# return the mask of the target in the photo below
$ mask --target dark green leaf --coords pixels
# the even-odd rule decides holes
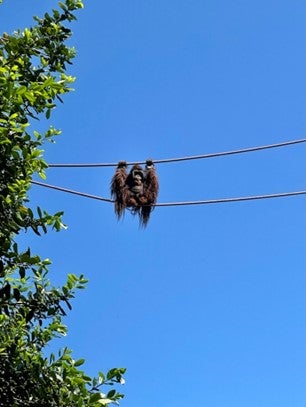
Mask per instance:
[[[77,367],[83,365],[85,363],[85,359],[80,359],[74,362],[74,366]]]
[[[116,393],[116,390],[114,389],[112,390],[110,390],[107,394],[107,398],[113,398]]]
[[[20,291],[16,288],[14,288],[13,291],[13,295],[17,302],[18,300],[19,302],[20,296]]]
[[[102,398],[100,394],[101,393],[95,393],[91,395],[89,401],[90,403],[94,403],[102,399]]]
[[[24,278],[26,273],[26,272],[24,267],[19,267],[19,272],[20,278]]]
[[[32,309],[27,313],[26,317],[26,321],[27,323],[30,322],[34,315],[34,310]]]

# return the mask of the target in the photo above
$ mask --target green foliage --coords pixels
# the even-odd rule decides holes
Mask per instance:
[[[79,367],[84,363],[84,359],[74,360],[69,349],[65,349],[47,358],[43,351],[48,341],[66,334],[66,328],[61,319],[71,307],[70,303],[77,289],[83,289],[88,281],[82,276],[68,274],[66,284],[59,288],[53,287],[48,278],[48,267],[51,263],[49,259],[42,259],[28,248],[25,252],[19,249],[16,239],[20,233],[30,230],[39,236],[46,233],[50,227],[58,231],[65,226],[61,221],[62,212],[51,215],[37,206],[35,211],[30,208],[27,194],[33,175],[37,174],[44,178],[47,165],[42,156],[42,145],[47,141],[51,141],[60,131],[51,127],[43,134],[36,132],[30,133],[29,128],[35,119],[48,118],[58,102],[62,102],[62,95],[70,91],[74,78],[65,74],[67,64],[71,64],[75,51],[64,44],[71,35],[71,31],[65,24],[75,20],[74,12],[83,7],[82,1],[68,0],[59,3],[59,8],[41,18],[35,17],[35,26],[19,30],[10,35],[4,33],[0,39],[0,406],[55,406],[101,406],[117,403],[123,396],[114,389],[104,393],[100,389],[106,385],[123,384],[124,368],[110,370],[106,375],[100,372],[97,378],[89,378]]]

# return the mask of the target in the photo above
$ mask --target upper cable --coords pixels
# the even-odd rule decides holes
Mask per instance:
[[[201,155],[189,156],[184,157],[153,160],[154,164],[166,163],[184,161],[202,159],[231,155],[239,154],[258,151],[262,150],[275,148],[287,146],[296,144],[305,143],[306,139],[297,139],[299,140],[294,140],[273,144],[242,149],[226,151],[224,152],[210,153]],[[119,163],[84,163],[66,164],[49,164],[48,166],[51,168],[68,168],[103,167],[116,167]],[[127,165],[144,164],[147,162],[145,161],[140,161],[136,162],[127,162]]]

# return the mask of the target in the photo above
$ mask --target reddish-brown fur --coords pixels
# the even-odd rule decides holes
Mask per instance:
[[[111,194],[115,202],[115,212],[119,220],[122,217],[126,208],[130,208],[132,213],[139,216],[141,226],[145,227],[148,222],[152,211],[157,200],[159,188],[158,178],[152,160],[147,160],[145,170],[138,164],[133,166],[129,173],[126,172],[127,164],[123,161],[119,162],[115,173],[111,182]]]

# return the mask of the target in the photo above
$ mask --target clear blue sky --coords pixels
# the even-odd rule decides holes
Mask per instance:
[[[53,260],[50,277],[56,284],[63,283],[66,273],[85,274],[90,280],[88,289],[79,293],[73,303],[73,312],[65,319],[70,331],[67,337],[54,343],[54,348],[67,345],[73,349],[75,358],[86,357],[85,369],[90,374],[116,366],[127,366],[124,407],[181,407],[192,406],[225,407],[304,407],[304,343],[305,198],[300,197],[207,206],[156,208],[146,230],[139,230],[137,221],[128,213],[122,222],[117,223],[112,205],[33,186],[30,195],[34,205],[39,204],[50,211],[64,210],[68,230],[39,239],[27,235],[24,243],[34,246],[40,254]],[[305,7],[302,1],[285,0],[186,0],[126,1],[87,1],[73,26],[74,35],[71,41],[79,53],[69,73],[77,76],[76,89],[55,112],[50,123],[64,131],[56,144],[47,147],[46,156],[48,162],[111,162],[166,158],[207,153],[274,143],[304,137],[305,125],[304,116],[305,100],[304,17]],[[157,169],[160,179],[160,202],[219,198],[283,192],[305,189],[305,146],[297,146],[208,160],[158,165]],[[107,197],[113,169],[49,169],[47,182]],[[41,14],[55,5],[56,1],[6,0],[1,7],[1,31],[10,31],[30,25],[32,15]],[[42,122],[38,128],[47,128],[48,122]]]

